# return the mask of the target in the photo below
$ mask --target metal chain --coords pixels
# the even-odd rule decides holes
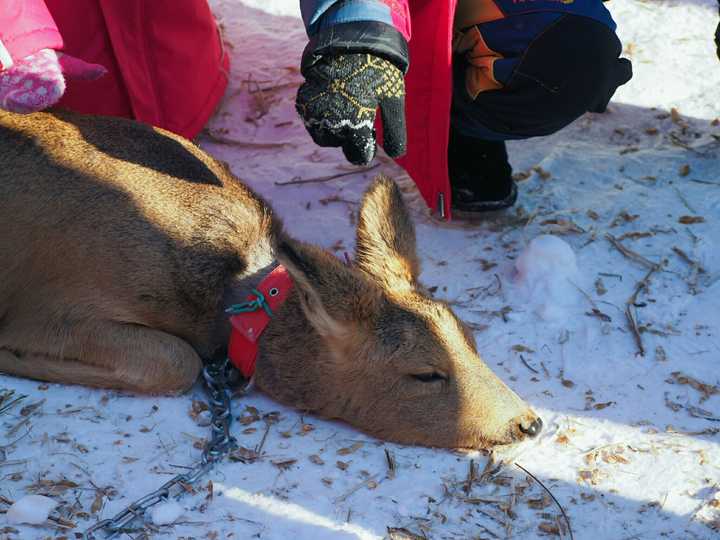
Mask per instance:
[[[254,300],[250,300],[239,304],[234,304],[225,309],[225,313],[231,314],[235,314],[258,311],[260,309],[264,309],[271,318],[273,315],[272,311],[263,293],[256,289],[252,289],[252,293],[257,297]],[[271,291],[271,296],[273,296]]]
[[[186,487],[195,484],[212,469],[214,465],[220,461],[238,445],[235,438],[230,435],[230,427],[232,419],[229,384],[237,373],[227,359],[223,361],[209,364],[202,370],[211,414],[211,436],[204,449],[199,463],[187,472],[176,476],[154,491],[135,501],[112,518],[100,521],[85,531],[82,537],[86,540],[112,539],[125,532],[138,531],[137,527],[131,527],[134,521],[143,519],[147,510],[159,503],[178,498],[187,491]],[[253,381],[249,381],[243,389],[243,393],[250,389]],[[178,491],[173,496],[173,491]]]

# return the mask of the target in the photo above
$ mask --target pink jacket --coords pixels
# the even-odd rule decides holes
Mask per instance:
[[[68,80],[66,91],[57,106],[83,113],[128,117],[173,131],[191,139],[198,134],[214,111],[226,88],[229,69],[228,56],[223,48],[215,22],[206,0],[0,0],[0,72],[13,63],[43,48],[61,50],[69,55],[106,68],[108,73],[96,80]]]
[[[64,44],[56,25],[43,0],[3,0],[0,10],[0,71],[8,68],[14,63],[43,48],[61,49]]]

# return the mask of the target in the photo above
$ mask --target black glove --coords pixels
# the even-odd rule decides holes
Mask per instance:
[[[345,156],[352,163],[365,166],[374,158],[376,151],[374,122],[377,108],[381,109],[384,141],[383,147],[390,157],[402,156],[406,151],[405,89],[403,72],[391,61],[368,53],[323,55],[302,69],[306,81],[299,89],[296,100],[296,108],[313,140],[320,146],[342,147]]]

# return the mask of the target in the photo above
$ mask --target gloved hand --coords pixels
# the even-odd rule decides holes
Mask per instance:
[[[403,72],[391,62],[380,57],[365,53],[354,53],[322,57],[302,70],[306,80],[299,89],[296,100],[296,108],[313,140],[320,146],[342,147],[345,157],[353,164],[366,165],[374,158],[376,151],[374,122],[377,108],[381,109],[384,141],[383,147],[390,157],[400,157],[406,151],[405,89]]]
[[[0,73],[0,108],[13,112],[26,113],[37,111],[50,107],[59,101],[65,90],[65,80],[63,75],[69,79],[94,80],[102,76],[107,72],[105,68],[97,64],[89,64],[77,58],[49,49],[43,49],[26,57]]]

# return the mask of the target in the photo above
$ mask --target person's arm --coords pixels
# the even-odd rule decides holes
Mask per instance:
[[[321,146],[341,146],[348,160],[357,164],[367,164],[375,156],[375,137],[374,124],[376,109],[381,108],[384,136],[384,147],[388,154],[395,157],[405,153],[406,142],[404,108],[404,77],[409,65],[407,40],[410,36],[409,18],[406,0],[389,0],[385,2],[377,0],[301,0],[301,10],[308,34],[309,41],[303,54],[301,69],[306,81],[299,90],[295,105],[314,141]]]
[[[303,55],[303,64],[311,57],[339,53],[343,54],[363,52],[368,52],[391,61],[405,73],[408,66],[407,42],[410,36],[409,21],[405,2],[392,2],[394,10],[387,4],[378,0],[301,0],[301,7],[309,41]]]
[[[63,41],[52,17],[47,9],[43,0],[4,0],[2,9],[0,9],[0,70],[5,71],[28,56],[46,48],[55,49],[62,49]]]

